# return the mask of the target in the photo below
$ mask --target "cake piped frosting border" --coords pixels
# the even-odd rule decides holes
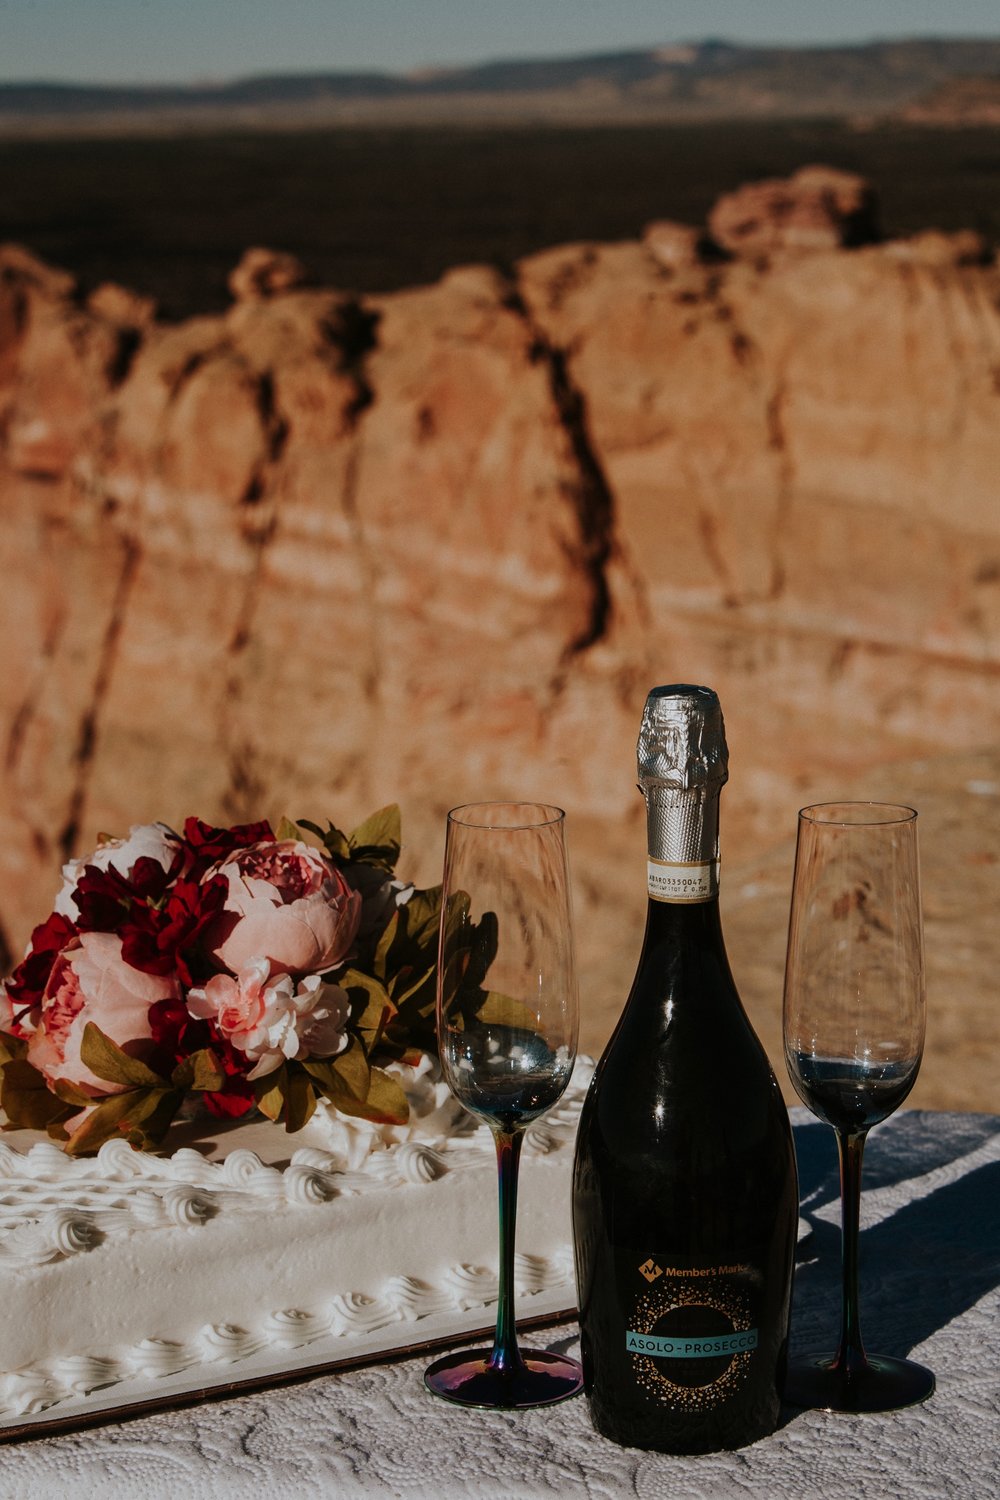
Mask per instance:
[[[282,1309],[264,1315],[253,1328],[225,1324],[205,1324],[192,1339],[177,1341],[147,1338],[110,1356],[69,1355],[0,1376],[0,1412],[11,1415],[34,1415],[70,1398],[111,1386],[135,1376],[153,1379],[209,1362],[233,1366],[266,1348],[293,1350],[328,1335],[339,1339],[374,1332],[394,1324],[409,1324],[436,1313],[487,1308],[497,1300],[496,1274],[473,1266],[458,1265],[448,1271],[437,1286],[430,1286],[410,1277],[398,1277],[389,1282],[382,1297],[373,1299],[357,1294],[335,1294],[321,1310]],[[551,1258],[516,1255],[515,1280],[518,1295],[526,1296],[572,1284],[572,1255],[568,1249]]]

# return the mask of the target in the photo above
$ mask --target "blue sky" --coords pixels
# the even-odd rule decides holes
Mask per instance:
[[[491,59],[623,49],[715,37],[744,42],[820,43],[915,35],[1000,36],[1000,7],[995,0],[896,0],[729,0],[507,0],[0,0],[0,80],[151,81],[222,80],[263,71],[366,69],[394,71]]]

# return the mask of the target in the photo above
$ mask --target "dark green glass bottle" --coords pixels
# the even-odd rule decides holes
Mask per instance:
[[[670,1452],[695,1453],[743,1446],[775,1429],[785,1364],[797,1214],[797,1182],[789,1120],[774,1074],[740,1003],[725,953],[718,903],[718,795],[727,775],[727,755],[719,700],[711,690],[682,684],[654,689],[647,701],[639,742],[639,777],[649,816],[648,915],[642,951],[628,1003],[594,1075],[580,1122],[574,1174],[574,1230],[585,1386],[595,1428],[621,1444]]]

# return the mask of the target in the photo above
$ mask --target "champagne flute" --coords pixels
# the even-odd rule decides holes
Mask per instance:
[[[583,1386],[579,1363],[553,1352],[519,1350],[514,1319],[514,1256],[517,1182],[521,1144],[526,1127],[559,1100],[570,1078],[577,1048],[578,1010],[563,810],[543,804],[483,803],[455,808],[448,814],[438,969],[437,1023],[441,1064],[452,1092],[466,1108],[489,1123],[496,1144],[499,1190],[500,1270],[496,1332],[492,1350],[454,1352],[439,1359],[425,1371],[425,1384],[436,1394],[465,1406],[521,1408],[563,1400]]]
[[[842,1322],[839,1346],[834,1357],[813,1357],[790,1366],[784,1396],[788,1404],[844,1412],[887,1412],[922,1400],[934,1391],[934,1374],[910,1360],[866,1353],[861,1337],[858,1300],[858,1244],[862,1157],[868,1129],[891,1114],[909,1094],[921,1062],[925,1025],[925,995],[916,813],[912,808],[887,804],[848,802],[807,807],[800,812],[785,975],[783,1028],[786,1060],[793,1086],[809,1109],[837,1132],[842,1200]]]

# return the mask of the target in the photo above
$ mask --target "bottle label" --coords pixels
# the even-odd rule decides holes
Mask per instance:
[[[626,1347],[630,1353],[649,1353],[659,1358],[676,1359],[709,1358],[730,1355],[757,1348],[758,1334],[755,1328],[724,1335],[705,1338],[672,1338],[643,1334],[630,1329],[626,1334]]]
[[[719,888],[719,862],[717,858],[707,862],[687,863],[668,862],[648,857],[648,894],[652,899],[668,903],[702,902],[717,896]]]
[[[632,1255],[628,1265],[621,1250],[620,1273],[628,1288],[625,1345],[637,1384],[651,1400],[677,1411],[706,1411],[717,1407],[738,1392],[750,1374],[758,1343],[757,1308],[761,1278],[751,1265],[742,1263],[692,1268],[675,1267],[663,1255]]]

